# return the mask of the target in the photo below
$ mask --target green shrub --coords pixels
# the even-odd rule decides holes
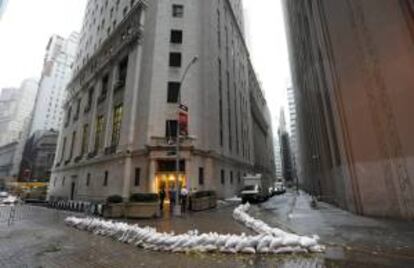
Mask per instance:
[[[123,198],[119,195],[110,195],[112,196],[108,196],[106,201],[108,202],[106,203],[121,203],[123,202]]]
[[[206,191],[208,192],[208,196],[215,197],[216,196],[216,192],[214,191]]]
[[[136,193],[131,195],[129,201],[132,202],[142,202],[144,203],[157,202],[159,201],[159,197],[158,194],[152,193]]]

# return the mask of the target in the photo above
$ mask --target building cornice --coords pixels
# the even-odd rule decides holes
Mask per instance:
[[[69,95],[64,105],[65,109],[73,98],[79,92],[87,88],[89,83],[97,76],[101,73],[104,68],[110,64],[128,47],[135,47],[135,45],[139,43],[143,35],[143,26],[141,23],[141,19],[140,12],[147,7],[147,2],[144,0],[140,0],[131,10],[126,17],[122,20],[118,26],[96,51],[87,62],[87,63],[82,66],[79,71],[74,72],[73,76],[67,87],[67,91]]]

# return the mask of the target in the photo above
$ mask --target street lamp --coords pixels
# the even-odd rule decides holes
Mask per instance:
[[[181,89],[186,77],[188,72],[193,65],[197,62],[198,58],[198,56],[194,56],[193,58],[188,64],[184,72],[180,82],[178,91],[177,112],[177,120],[176,147],[176,165],[175,188],[175,200],[174,204],[173,213],[176,217],[181,215],[181,207],[179,203],[179,183],[180,161],[180,123],[179,125],[180,120],[181,98]]]

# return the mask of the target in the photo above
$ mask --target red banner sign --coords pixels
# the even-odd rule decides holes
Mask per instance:
[[[188,113],[186,112],[180,111],[179,114],[179,121],[180,135],[183,136],[188,136]]]

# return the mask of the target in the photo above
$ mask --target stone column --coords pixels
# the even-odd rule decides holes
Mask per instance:
[[[107,95],[108,101],[107,105],[106,118],[106,122],[104,140],[104,148],[108,147],[110,146],[112,141],[111,139],[113,110],[113,99],[114,87],[117,77],[116,78],[116,73],[118,69],[118,67],[111,67],[108,84]]]
[[[156,160],[154,159],[150,159],[148,174],[148,183],[147,188],[148,192],[151,192],[156,193],[158,189],[156,189],[155,179],[156,169]]]
[[[140,76],[142,57],[142,46],[138,42],[135,61],[136,63],[136,68],[134,74],[133,80],[131,84],[126,84],[125,89],[131,90],[132,94],[131,108],[130,118],[129,122],[125,122],[128,124],[127,133],[127,153],[128,155],[125,161],[125,168],[123,188],[123,197],[129,197],[131,180],[132,159],[133,145],[135,134],[136,126],[135,122],[137,110]]]

